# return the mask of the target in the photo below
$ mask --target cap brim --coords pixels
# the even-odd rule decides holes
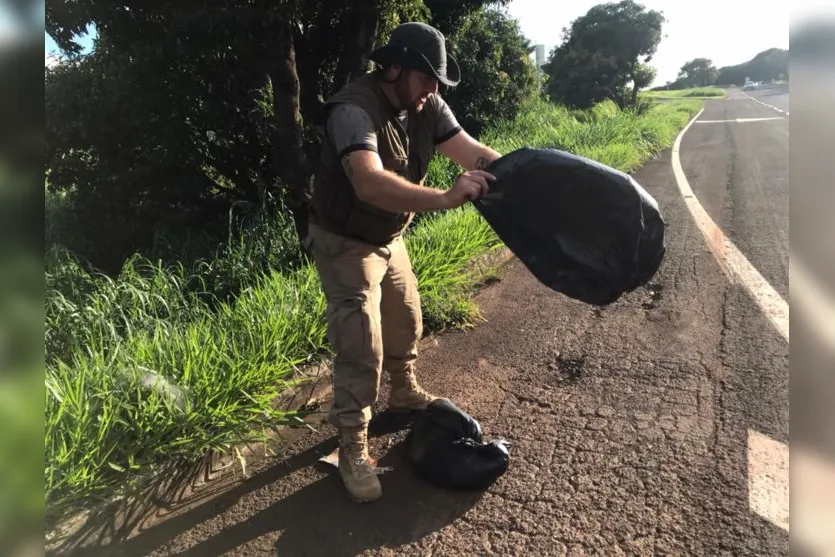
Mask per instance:
[[[440,82],[448,86],[455,86],[459,84],[461,79],[461,72],[460,67],[456,59],[447,52],[447,76],[436,76]]]

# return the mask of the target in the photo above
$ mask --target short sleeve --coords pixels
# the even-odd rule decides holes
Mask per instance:
[[[373,124],[367,112],[358,106],[346,103],[342,103],[331,109],[327,118],[326,126],[328,135],[340,157],[357,150],[369,150],[377,152],[377,138]]]
[[[444,99],[438,95],[434,95],[437,100],[437,116],[438,120],[436,126],[436,132],[433,144],[438,145],[448,140],[458,133],[463,129],[457,120],[451,109]]]

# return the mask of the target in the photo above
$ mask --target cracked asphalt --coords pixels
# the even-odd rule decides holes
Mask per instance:
[[[650,286],[627,295],[611,306],[599,309],[569,299],[542,286],[514,258],[499,282],[483,290],[477,299],[486,320],[470,331],[448,333],[426,341],[419,360],[420,381],[432,392],[449,398],[480,421],[487,437],[498,436],[512,441],[510,470],[485,492],[454,492],[436,488],[418,479],[403,458],[405,432],[379,408],[373,429],[372,452],[395,470],[382,476],[384,499],[362,507],[349,501],[334,470],[316,461],[335,447],[334,430],[325,424],[298,436],[289,454],[259,461],[248,480],[198,488],[184,505],[158,510],[136,527],[129,537],[101,546],[90,536],[72,555],[294,556],[403,555],[786,555],[789,549],[788,533],[751,510],[748,443],[752,431],[788,445],[788,346],[740,284],[732,284],[716,262],[679,195],[668,149],[633,175],[658,201],[668,224],[668,256]],[[697,196],[717,223],[781,295],[788,295],[788,118],[756,122],[693,125],[681,145],[682,165]],[[734,93],[726,100],[708,101],[701,120],[728,120],[779,115]]]

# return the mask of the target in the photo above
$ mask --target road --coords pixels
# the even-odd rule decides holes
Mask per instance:
[[[762,85],[753,90],[746,91],[745,94],[761,102],[772,106],[785,112],[790,112],[790,108],[789,83],[784,84]],[[737,92],[731,92],[731,98],[740,98]]]
[[[486,433],[511,440],[511,465],[506,475],[483,493],[458,493],[437,489],[417,479],[401,455],[405,431],[385,426],[385,412],[374,425],[373,452],[395,470],[382,476],[385,498],[365,507],[349,502],[334,471],[316,460],[335,446],[334,432],[328,425],[299,436],[289,457],[267,459],[255,466],[252,477],[220,490],[211,484],[196,490],[187,503],[148,518],[128,537],[97,548],[92,536],[72,555],[287,555],[758,555],[788,555],[788,342],[758,304],[747,284],[726,274],[696,224],[679,189],[670,149],[635,173],[636,179],[658,200],[668,224],[668,255],[650,289],[633,292],[607,308],[595,309],[544,288],[514,259],[501,280],[477,296],[486,321],[470,331],[448,333],[426,342],[419,361],[423,385],[449,398],[480,421]],[[727,99],[711,101],[680,142],[680,164],[699,202],[747,261],[783,299],[788,293],[788,116],[732,91]],[[749,93],[778,108],[788,106],[788,92],[760,91]]]

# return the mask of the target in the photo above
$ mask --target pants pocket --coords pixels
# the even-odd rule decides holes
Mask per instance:
[[[370,311],[369,301],[359,296],[342,300],[334,305],[329,317],[329,334],[336,353],[333,369],[334,401],[333,412],[340,415],[344,414],[353,415],[356,419],[376,402],[379,387],[383,356],[382,345],[382,337],[373,315]]]
[[[329,304],[328,319],[328,337],[341,361],[354,361],[373,360],[375,355],[375,337],[374,324],[369,311],[367,299],[360,297],[353,297],[336,301]]]

